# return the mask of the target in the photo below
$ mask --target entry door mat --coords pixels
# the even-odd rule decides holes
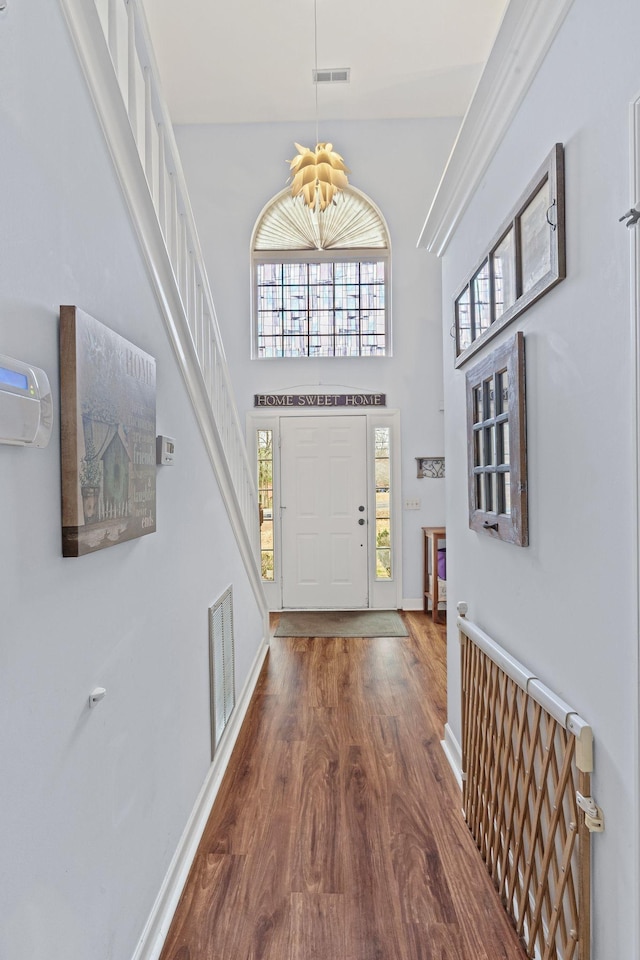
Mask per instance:
[[[400,637],[408,636],[408,632],[399,614],[395,611],[349,610],[351,611],[284,612],[280,614],[280,619],[274,635],[280,637]]]

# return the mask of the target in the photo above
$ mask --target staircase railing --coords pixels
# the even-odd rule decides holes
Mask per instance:
[[[264,616],[266,611],[259,559],[259,514],[254,470],[249,460],[234,397],[218,323],[169,113],[163,96],[144,11],[139,0],[60,0],[142,247],[163,314],[194,407],[247,572]]]

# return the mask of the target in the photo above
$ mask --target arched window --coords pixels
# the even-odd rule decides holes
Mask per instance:
[[[390,356],[390,252],[388,231],[380,210],[363,194],[349,185],[323,213],[314,212],[298,200],[293,200],[287,188],[266,205],[257,222],[252,237],[253,309],[253,357],[293,357]]]

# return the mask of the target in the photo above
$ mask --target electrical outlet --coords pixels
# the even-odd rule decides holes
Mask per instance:
[[[406,499],[404,505],[406,510],[419,510],[421,507],[421,500],[416,498],[417,499]]]

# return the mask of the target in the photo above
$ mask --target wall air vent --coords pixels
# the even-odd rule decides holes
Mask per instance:
[[[312,82],[320,84],[337,83],[346,83],[350,82],[350,68],[336,68],[330,69],[325,68],[321,69],[312,69]]]
[[[221,736],[235,705],[235,645],[233,625],[233,608],[232,589],[230,586],[225,592],[209,609],[210,682],[211,700],[211,753],[213,757]]]

